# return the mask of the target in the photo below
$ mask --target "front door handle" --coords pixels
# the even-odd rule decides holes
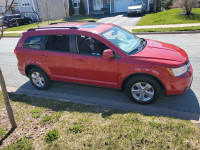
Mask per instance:
[[[45,58],[48,57],[44,54],[40,55]]]

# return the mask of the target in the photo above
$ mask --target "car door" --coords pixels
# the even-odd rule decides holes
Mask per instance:
[[[117,86],[119,75],[118,67],[119,67],[118,61],[119,59],[117,57],[108,59],[103,59],[102,56],[104,50],[109,49],[106,45],[98,40],[88,36],[78,35],[74,36],[74,38],[76,42],[76,54],[74,54],[74,61],[77,75],[77,79],[80,83],[107,87],[116,88]]]
[[[75,76],[76,76],[74,63],[73,58],[73,52],[71,51],[70,44],[70,35],[64,34],[58,34],[56,35],[49,35],[46,37],[45,52],[43,56],[43,61],[44,65],[48,67],[48,68],[51,72],[54,79],[54,80],[58,80],[65,81],[74,82],[75,80]]]

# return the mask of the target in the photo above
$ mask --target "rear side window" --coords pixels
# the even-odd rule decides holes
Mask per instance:
[[[22,47],[28,49],[32,49],[41,50],[44,42],[45,36],[43,35],[39,36],[32,36],[26,39]]]
[[[68,52],[66,53],[70,52],[69,47],[69,35],[48,35],[47,38],[46,46],[46,50],[61,52]]]

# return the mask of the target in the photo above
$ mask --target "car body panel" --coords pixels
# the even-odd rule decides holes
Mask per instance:
[[[178,94],[182,94],[189,90],[192,80],[193,71],[191,66],[191,70],[180,76],[176,77],[171,74],[166,68],[178,68],[188,63],[188,57],[185,51],[178,47],[170,44],[151,40],[147,40],[146,46],[143,50],[131,55],[129,55],[100,35],[100,33],[104,32],[115,26],[112,24],[93,23],[97,26],[92,27],[94,28],[84,27],[89,23],[82,22],[80,23],[67,23],[56,25],[49,25],[47,29],[44,27],[35,31],[31,31],[25,32],[17,45],[15,49],[18,61],[18,66],[20,73],[25,74],[25,68],[30,65],[36,65],[43,69],[49,76],[53,80],[63,81],[77,83],[121,89],[123,84],[127,77],[138,74],[143,74],[155,77],[164,87],[166,91],[166,95]],[[52,35],[55,34],[69,34],[71,39],[70,44],[71,53],[64,53],[42,50],[31,50],[22,48],[22,45],[29,36],[44,35]],[[108,59],[104,59],[101,57],[78,54],[75,39],[76,35],[80,35],[89,36],[98,40],[108,46],[112,50],[116,57]],[[69,29],[70,26],[78,27],[78,29]],[[67,27],[65,28],[58,28],[60,27]]]

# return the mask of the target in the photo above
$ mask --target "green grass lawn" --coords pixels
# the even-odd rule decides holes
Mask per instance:
[[[133,29],[132,31],[133,33],[146,32],[166,32],[181,31],[199,31],[200,30],[200,26],[195,26],[197,27],[184,27],[170,28],[159,28],[145,29]]]
[[[92,106],[48,99],[9,94],[14,112],[18,128],[6,139],[1,147],[4,150],[17,150],[21,149],[28,150],[34,149],[41,150],[46,149],[50,150],[67,149],[199,149],[200,145],[200,129],[197,125],[193,124],[189,121],[182,120],[165,117],[150,116],[132,112],[114,110],[101,107]],[[7,133],[10,127],[2,97],[0,92],[0,139]]]
[[[174,24],[178,24],[195,23],[200,23],[200,8],[196,8],[191,11],[197,14],[187,17],[189,16],[182,15],[178,15],[184,11],[181,9],[173,9],[161,12],[149,14],[147,14],[138,22],[137,26],[154,25]]]
[[[50,21],[50,23],[59,22],[72,22],[74,21],[79,22],[93,20],[97,21],[98,19],[99,18],[89,16],[85,15],[87,16],[75,16],[71,17],[58,20]],[[18,27],[14,27],[6,29],[5,31],[25,31],[31,28],[36,28],[37,26],[37,24],[35,23],[32,24],[24,25]],[[48,21],[43,22],[38,24],[39,26],[43,26],[48,25]]]
[[[4,37],[9,36],[14,37],[18,37],[22,35],[21,33],[4,33],[3,35]]]

